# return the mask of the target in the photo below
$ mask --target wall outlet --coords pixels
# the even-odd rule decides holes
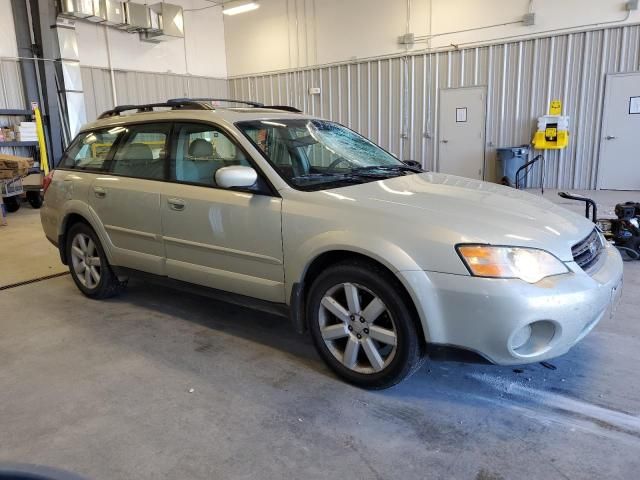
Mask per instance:
[[[528,13],[524,15],[523,14],[522,22],[524,26],[531,26],[535,25],[535,13]]]
[[[308,92],[309,92],[310,95],[318,95],[321,93],[321,89],[318,87],[310,87]]]
[[[638,0],[628,0],[626,4],[626,8],[628,11],[637,10],[638,8]]]

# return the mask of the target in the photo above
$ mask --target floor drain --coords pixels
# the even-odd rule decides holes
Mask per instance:
[[[0,291],[14,288],[51,279],[67,275],[69,275],[70,271],[64,271],[66,272],[61,272],[54,274],[49,275],[36,278],[3,286],[0,286]]]

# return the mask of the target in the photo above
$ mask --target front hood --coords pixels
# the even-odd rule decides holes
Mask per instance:
[[[572,261],[571,246],[587,236],[595,226],[587,219],[538,196],[500,185],[450,175],[434,173],[425,173],[404,176],[336,189],[330,191],[357,201],[362,208],[382,214],[402,219],[406,227],[441,234],[446,232],[446,236],[456,243],[480,243],[532,247],[549,251],[565,261]]]

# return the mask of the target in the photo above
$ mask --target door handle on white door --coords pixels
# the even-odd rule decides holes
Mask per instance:
[[[93,189],[94,193],[97,198],[103,198],[106,196],[106,192],[104,188],[100,187],[94,187]]]
[[[440,141],[442,142],[440,143],[446,143],[444,144],[448,143],[448,140],[444,139]]]
[[[608,135],[604,138],[607,140],[612,140],[617,139],[617,137],[609,135]]]
[[[175,198],[169,198],[167,201],[171,209],[177,211],[181,211],[185,209],[185,203],[183,200]]]

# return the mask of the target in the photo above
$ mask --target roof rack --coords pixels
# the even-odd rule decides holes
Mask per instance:
[[[101,114],[97,119],[102,119],[117,116],[126,111],[135,110],[139,113],[146,112],[152,112],[156,108],[170,108],[174,110],[184,109],[203,110],[213,110],[214,108],[210,105],[189,99],[176,99],[165,102],[137,105],[121,105],[106,111]]]
[[[295,113],[304,113],[299,109],[291,106],[281,105],[271,105],[269,106],[264,106],[264,108],[280,110]]]
[[[217,98],[178,98],[168,100],[168,103],[175,102],[223,102],[243,104],[258,108],[265,106],[261,103],[252,101],[239,100],[235,99]]]
[[[192,110],[215,110],[214,105],[204,102],[223,102],[243,104],[256,108],[267,108],[296,113],[302,113],[302,111],[294,107],[281,105],[270,106],[266,106],[262,103],[250,101],[219,98],[177,98],[170,99],[165,102],[154,103],[138,105],[123,105],[117,106],[110,110],[103,112],[97,119],[108,118],[121,115],[125,111],[137,110],[138,113],[151,112],[156,108],[170,108],[173,110],[187,109]]]
[[[224,102],[242,104],[257,108],[263,108],[274,109],[296,113],[302,113],[302,111],[296,108],[291,106],[281,105],[266,105],[259,102],[243,100],[219,98],[180,98],[168,100],[168,102]]]

